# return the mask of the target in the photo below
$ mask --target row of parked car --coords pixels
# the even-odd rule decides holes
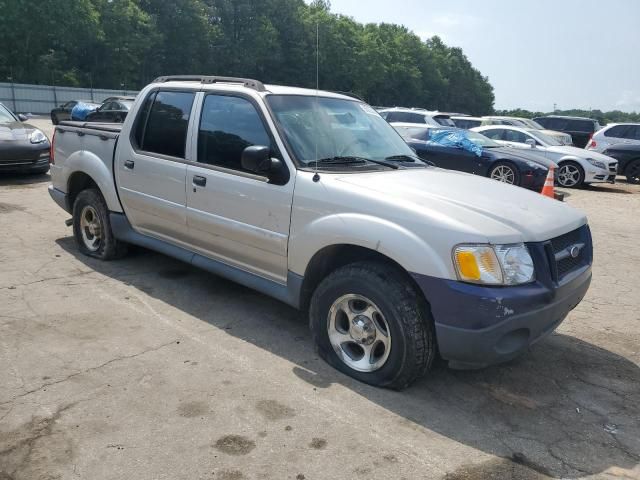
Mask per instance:
[[[442,167],[474,173],[521,186],[538,190],[544,182],[540,172],[532,164],[542,167],[545,171],[554,166],[556,183],[562,187],[571,188],[593,183],[614,182],[617,175],[625,175],[629,183],[640,184],[640,123],[611,124],[601,128],[596,120],[577,117],[547,116],[533,119],[499,116],[473,117],[467,115],[401,107],[387,108],[378,107],[378,111],[405,139],[423,159]]]
[[[108,122],[123,123],[136,97],[121,96],[107,97],[102,103],[85,100],[71,100],[51,110],[51,120],[54,125],[58,125],[60,121],[70,121]]]

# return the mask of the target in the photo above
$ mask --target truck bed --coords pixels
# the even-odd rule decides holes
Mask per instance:
[[[65,130],[64,127],[73,127],[72,131],[85,130],[103,132],[107,132],[119,134],[122,129],[123,124],[119,123],[100,123],[92,122],[70,121],[63,121],[57,126],[59,130]],[[71,129],[65,129],[70,131]]]

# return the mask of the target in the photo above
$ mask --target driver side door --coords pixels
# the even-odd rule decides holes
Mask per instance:
[[[191,147],[198,157],[187,168],[187,227],[192,247],[202,255],[279,283],[285,284],[288,270],[287,253],[295,171],[291,171],[288,180],[278,184],[244,169],[241,163],[242,152],[247,146],[258,145],[270,147],[272,157],[282,158],[266,116],[257,102],[250,97],[237,94],[216,92],[199,95],[197,102],[200,110],[194,114],[198,122]]]

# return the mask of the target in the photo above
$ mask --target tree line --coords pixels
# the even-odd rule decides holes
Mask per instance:
[[[496,111],[496,115],[513,116],[518,117],[531,118],[549,115],[564,115],[591,118],[597,120],[601,126],[611,123],[640,122],[640,112],[625,112],[618,110],[604,112],[598,109],[592,110],[575,109],[565,110],[557,110],[553,112],[534,112],[524,109],[514,109],[510,110],[500,110]]]
[[[309,87],[316,86],[316,39],[320,44],[318,79],[320,88],[354,93],[374,105],[420,107],[479,115],[492,113],[494,100],[493,88],[486,77],[473,67],[461,49],[447,46],[437,36],[425,41],[403,26],[392,24],[362,24],[349,17],[332,13],[328,0],[317,0],[309,4],[298,0],[0,0],[0,81],[100,88],[139,89],[157,76],[172,74],[205,74],[256,78],[264,82]]]

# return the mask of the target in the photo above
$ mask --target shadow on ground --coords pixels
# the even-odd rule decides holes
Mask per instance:
[[[94,270],[131,286],[233,335],[295,363],[293,374],[317,388],[326,388],[335,382],[343,385],[405,419],[408,426],[419,426],[498,457],[483,464],[468,465],[445,476],[449,480],[497,478],[537,479],[544,478],[574,478],[618,468],[630,469],[640,463],[640,370],[637,365],[616,354],[570,336],[555,334],[536,346],[531,353],[509,364],[471,372],[453,371],[441,366],[404,392],[395,392],[363,385],[335,371],[316,356],[308,330],[305,315],[263,295],[170,258],[136,248],[129,257],[116,262],[100,262],[79,254],[71,237],[58,240],[59,245]],[[226,317],[220,314],[220,305],[225,305]]]
[[[47,173],[42,174],[22,173],[0,173],[0,187],[6,187],[23,188],[30,185],[35,186],[46,182],[50,182],[50,175]]]

